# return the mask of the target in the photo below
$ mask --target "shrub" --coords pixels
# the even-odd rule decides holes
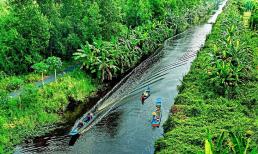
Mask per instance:
[[[20,88],[22,86],[24,82],[22,79],[14,77],[12,77],[8,82],[6,86],[6,90],[10,92],[14,90],[16,90]]]

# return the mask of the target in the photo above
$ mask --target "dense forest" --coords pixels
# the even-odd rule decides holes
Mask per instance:
[[[210,7],[195,7],[203,3],[208,6],[209,1],[199,0],[187,1],[189,0],[142,0],[138,1],[130,0],[85,0],[72,0],[66,1],[42,0],[38,1],[32,0],[21,1],[15,0],[9,0],[6,4],[2,4],[1,9],[0,52],[0,70],[7,74],[24,74],[32,71],[32,65],[41,61],[50,56],[62,57],[63,60],[71,60],[72,55],[79,49],[83,49],[81,53],[76,53],[77,58],[83,57],[83,54],[91,55],[85,65],[91,71],[104,78],[111,78],[111,74],[117,74],[117,72],[123,72],[129,68],[137,62],[139,58],[151,50],[155,49],[160,42],[174,33],[180,32],[190,25],[194,23],[198,22],[199,18],[203,18],[203,13]],[[130,55],[128,51],[132,51]],[[117,56],[121,54],[125,56]],[[91,54],[86,53],[91,51]],[[98,68],[101,68],[101,73]]]

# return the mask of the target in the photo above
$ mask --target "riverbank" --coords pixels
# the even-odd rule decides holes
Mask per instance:
[[[83,72],[80,70],[74,70],[73,72],[67,73],[64,77],[57,80],[57,82],[53,82],[39,89],[33,84],[28,84],[24,86],[21,95],[13,98],[9,97],[7,93],[1,93],[1,109],[0,111],[1,115],[0,119],[1,129],[0,153],[7,153],[11,151],[15,145],[21,142],[25,138],[33,136],[42,135],[50,129],[48,127],[58,122],[64,122],[65,119],[62,116],[69,102],[69,99],[79,102],[84,102],[85,98],[86,98],[95,93],[97,89],[97,82],[93,80]]]
[[[25,138],[37,135],[40,135],[48,131],[48,127],[42,127],[52,125],[63,120],[63,115],[65,108],[69,102],[69,98],[82,103],[86,103],[85,99],[95,93],[100,82],[97,80],[93,80],[92,76],[85,75],[81,70],[76,70],[73,72],[69,73],[57,81],[45,86],[41,89],[38,89],[32,85],[28,84],[17,84],[23,86],[23,91],[20,97],[10,99],[7,95],[6,90],[1,97],[2,104],[0,109],[1,115],[0,119],[1,129],[0,153],[6,153],[11,152],[14,146],[19,143]],[[137,47],[138,49],[134,51],[139,53],[139,56],[133,57],[130,63],[131,68],[135,67],[141,58],[141,57],[150,55],[159,45],[165,39],[183,31],[193,25],[206,20],[214,7],[211,3],[207,8],[207,3],[201,3],[200,6],[191,6],[190,11],[182,14],[182,11],[176,12],[183,15],[172,21],[179,24],[174,25],[175,29],[171,30],[169,26],[165,25],[165,23],[160,23],[153,27],[142,30],[143,26],[140,28],[136,28],[136,31],[141,33],[134,37],[139,40],[138,44],[134,44],[133,48]],[[197,9],[201,11],[194,11],[196,15],[189,15],[190,12]],[[192,17],[190,21],[187,17],[188,15]],[[145,34],[148,34],[148,37],[144,38]],[[151,43],[151,47],[147,45]]]
[[[208,149],[208,143],[213,151],[226,152],[233,150],[238,153],[247,147],[246,151],[249,152],[257,146],[258,140],[257,130],[258,126],[258,103],[258,99],[257,95],[258,91],[258,61],[257,57],[258,53],[257,42],[258,37],[256,31],[252,31],[248,29],[243,29],[242,17],[242,13],[237,9],[241,7],[238,2],[230,1],[224,11],[219,17],[203,49],[199,52],[198,56],[193,63],[190,72],[184,78],[181,86],[178,87],[179,95],[175,98],[175,102],[171,110],[172,114],[163,126],[165,132],[164,137],[158,140],[155,145],[156,153],[202,153]],[[233,138],[242,141],[237,144]],[[237,63],[233,60],[236,59]]]

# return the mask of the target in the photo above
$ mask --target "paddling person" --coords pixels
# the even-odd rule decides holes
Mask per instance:
[[[142,93],[141,100],[142,104],[144,104],[145,98],[144,93]]]
[[[86,122],[86,123],[90,121],[93,117],[93,113],[88,113],[86,117],[84,118],[84,122]]]
[[[147,91],[144,91],[143,95],[145,96],[143,97],[148,97],[148,95],[149,95]]]
[[[152,122],[157,122],[157,114],[154,110],[154,112],[152,112]]]
[[[152,112],[153,119],[157,118],[156,117],[156,112]]]
[[[79,129],[83,127],[83,125],[84,125],[82,121],[80,121],[77,126]]]

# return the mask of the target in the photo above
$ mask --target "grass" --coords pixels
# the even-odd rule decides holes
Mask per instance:
[[[0,153],[11,153],[13,149],[14,145],[19,143],[25,138],[29,136],[33,136],[41,134],[46,132],[47,130],[44,126],[50,125],[55,123],[61,121],[62,116],[69,102],[67,97],[72,97],[76,101],[83,101],[95,91],[96,91],[96,82],[92,81],[92,79],[80,70],[75,70],[74,72],[68,73],[62,78],[58,79],[58,81],[49,84],[40,89],[36,88],[33,84],[26,84],[23,88],[23,90],[20,96],[21,97],[13,98],[8,97],[6,93],[0,93],[1,100],[0,113]]]
[[[245,30],[240,33],[240,37],[247,41],[243,42],[246,49],[247,47],[251,52],[252,65],[250,67],[251,77],[242,81],[236,88],[237,93],[234,97],[230,98],[226,96],[222,96],[215,92],[213,88],[207,83],[209,77],[207,68],[211,65],[211,58],[210,54],[214,45],[215,44],[220,45],[218,40],[222,39],[223,36],[221,35],[223,24],[229,20],[236,20],[235,16],[241,17],[236,6],[237,4],[231,1],[225,10],[220,16],[217,21],[210,36],[209,36],[205,46],[199,53],[197,58],[194,62],[189,73],[183,78],[182,85],[178,87],[179,93],[175,100],[175,104],[171,110],[172,114],[164,125],[165,134],[164,137],[158,140],[155,145],[156,149],[156,153],[164,154],[167,153],[204,153],[204,143],[206,136],[206,131],[209,130],[214,135],[213,140],[219,137],[222,131],[240,133],[251,139],[250,147],[248,151],[255,147],[258,142],[258,81],[258,51],[257,44],[258,37],[256,32]],[[230,142],[228,141],[225,146],[230,150]],[[237,13],[233,15],[232,12]]]
[[[29,84],[35,83],[36,82],[41,81],[41,74],[39,73],[34,73],[36,72],[26,74],[24,75],[8,75],[1,71],[0,72],[0,88],[1,90],[7,92],[5,93],[9,93],[19,89],[23,86],[25,86]],[[62,70],[57,72],[61,72],[70,66],[73,66],[74,64],[74,62],[70,61],[64,61],[62,67],[60,70]],[[55,73],[50,71],[46,73],[44,78],[48,76],[48,75],[52,75]]]

